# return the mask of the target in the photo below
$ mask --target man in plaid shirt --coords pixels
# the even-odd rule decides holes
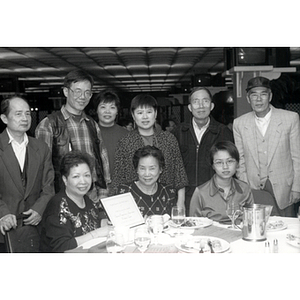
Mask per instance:
[[[57,194],[63,185],[60,173],[60,162],[63,156],[68,152],[72,150],[78,150],[90,154],[94,162],[95,166],[93,173],[93,188],[88,195],[94,202],[98,202],[102,198],[108,196],[108,185],[110,182],[110,177],[108,157],[107,151],[103,144],[100,128],[96,122],[89,116],[85,114],[84,109],[88,104],[92,96],[93,78],[88,74],[80,70],[76,70],[68,73],[64,80],[63,92],[66,97],[66,104],[62,106],[61,110],[53,112],[41,121],[38,125],[35,131],[35,137],[42,140],[47,143],[52,153],[52,160],[55,171],[55,191]]]

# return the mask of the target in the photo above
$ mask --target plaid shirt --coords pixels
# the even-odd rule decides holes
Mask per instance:
[[[94,154],[92,145],[91,140],[89,134],[88,128],[85,121],[91,120],[83,111],[81,118],[79,122],[75,120],[74,116],[67,111],[64,104],[61,109],[62,114],[66,122],[68,131],[70,135],[70,150],[79,150],[86,153],[90,154],[94,159]],[[39,123],[35,131],[36,138],[40,139],[46,142],[52,153],[53,139],[53,132],[52,127],[47,116]],[[102,160],[105,181],[108,185],[111,181],[110,178],[109,163],[107,149],[104,147],[100,129],[98,125],[96,124],[97,135],[100,141],[100,152]],[[94,184],[94,189],[89,193],[89,197],[94,201],[97,201],[103,197],[107,197],[108,193],[108,189],[100,189],[98,186],[96,191]],[[96,181],[97,179],[96,172],[94,168],[93,172],[93,180]]]

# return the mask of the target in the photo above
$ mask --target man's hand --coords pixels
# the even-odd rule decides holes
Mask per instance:
[[[298,203],[296,202],[300,201],[300,192],[298,192],[292,191],[291,194],[291,203]]]
[[[17,223],[16,216],[12,214],[8,214],[1,218],[0,223],[0,230],[3,235],[5,235],[5,231],[7,231],[14,227],[14,229],[17,227]]]
[[[27,218],[23,220],[25,226],[26,225],[31,225],[35,226],[39,224],[42,218],[39,213],[31,209],[30,209],[22,213],[29,216]]]

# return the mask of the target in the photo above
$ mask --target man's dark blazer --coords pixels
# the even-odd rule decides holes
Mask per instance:
[[[28,137],[29,141],[27,146],[28,156],[27,182],[25,190],[22,184],[20,168],[12,147],[9,143],[9,137],[5,129],[0,135],[0,218],[8,214],[12,214],[17,215],[29,209],[31,209],[37,212],[42,216],[48,202],[54,194],[54,173],[50,151],[46,143],[31,137]],[[3,243],[3,237],[0,232],[0,243]]]

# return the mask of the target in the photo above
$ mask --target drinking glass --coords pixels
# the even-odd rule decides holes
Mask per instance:
[[[149,246],[151,242],[151,237],[149,232],[147,226],[140,226],[135,230],[134,241],[135,244],[138,248],[141,253],[144,253],[147,249]]]
[[[108,253],[121,253],[124,251],[125,247],[124,237],[123,234],[114,232],[115,231],[110,231],[112,232],[109,232],[106,242],[106,249]]]
[[[299,222],[300,220],[300,208],[299,206],[297,215]]]
[[[184,223],[185,219],[185,209],[181,207],[177,206],[173,206],[171,212],[171,218],[173,222],[176,226],[177,230],[176,234],[179,234],[180,232],[179,227]]]
[[[228,202],[226,204],[226,213],[227,215],[230,219],[232,223],[233,224],[228,227],[229,228],[235,229],[236,227],[235,223],[235,219],[238,217],[238,213],[236,212],[240,211],[240,207],[238,203],[237,203],[232,200],[228,200]]]
[[[153,215],[148,218],[148,225],[151,232],[154,236],[154,244],[157,245],[157,236],[163,231],[164,223],[163,216],[159,215]]]

